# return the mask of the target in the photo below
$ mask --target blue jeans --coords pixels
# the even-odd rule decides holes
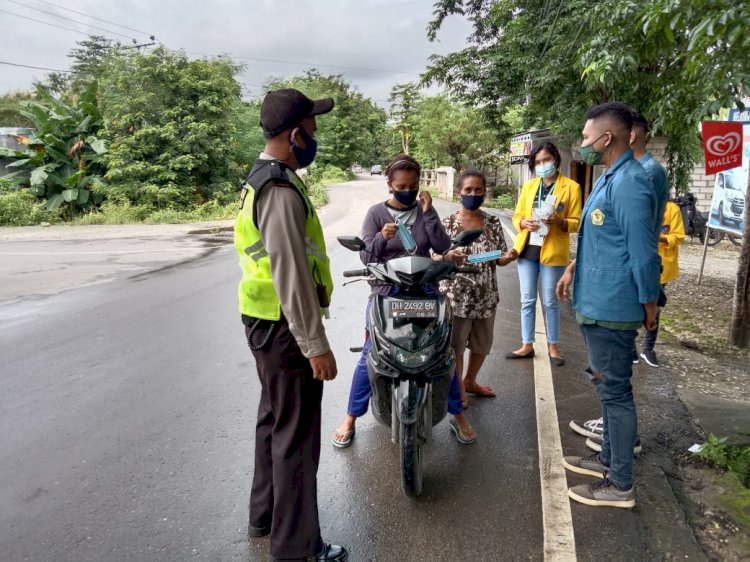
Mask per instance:
[[[632,357],[637,330],[612,330],[595,324],[589,325],[583,324],[581,329],[588,351],[589,361],[592,369],[601,373],[602,378],[596,389],[602,405],[603,429],[603,440],[601,454],[601,461],[610,467],[609,478],[619,488],[626,489],[632,486],[633,451],[637,433],[637,418],[631,382],[632,370]]]
[[[658,309],[656,317],[656,326],[654,330],[646,330],[646,333],[644,335],[644,344],[643,346],[644,350],[653,351],[656,343],[659,329],[660,313],[661,309]],[[661,284],[661,291],[663,294],[666,284]],[[664,300],[666,300],[666,296],[664,296]],[[660,299],[663,297],[660,295]]]
[[[356,417],[362,417],[367,411],[372,391],[369,380],[367,365],[367,355],[372,345],[369,328],[369,315],[374,297],[370,297],[366,310],[366,323],[365,340],[360,357],[354,371],[350,393],[347,414]],[[448,402],[448,412],[454,415],[463,413],[460,395],[458,376],[455,372],[449,391]]]
[[[518,260],[518,269],[521,299],[521,315],[522,337],[524,344],[530,344],[535,342],[535,328],[537,295],[539,278],[541,273],[542,299],[546,314],[547,338],[549,344],[557,344],[559,340],[559,303],[556,296],[556,287],[566,268],[565,266],[549,266],[540,264],[539,262],[522,258]]]

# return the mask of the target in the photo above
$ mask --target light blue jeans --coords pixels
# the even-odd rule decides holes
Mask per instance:
[[[566,266],[545,266],[534,260],[518,259],[518,267],[521,301],[521,323],[523,344],[530,344],[535,342],[535,331],[536,307],[539,277],[541,277],[542,293],[542,300],[546,315],[547,339],[549,344],[557,344],[559,340],[559,303],[555,293],[557,284],[565,270]]]

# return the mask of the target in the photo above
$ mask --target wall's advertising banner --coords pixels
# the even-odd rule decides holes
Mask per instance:
[[[724,169],[716,174],[708,227],[725,231],[742,236],[744,229],[744,211],[747,204],[746,195],[748,176],[748,171],[750,167],[750,124],[745,124],[742,142],[740,144],[740,150],[741,156],[739,165],[731,169]],[[740,126],[742,132],[742,123],[730,123]]]
[[[733,122],[737,122],[750,123],[750,98],[742,98],[743,111],[737,108],[730,109],[728,115],[728,121]]]
[[[739,122],[746,123],[750,122],[750,107],[746,106],[745,110],[734,109],[730,109],[728,117],[728,121],[733,122]]]
[[[515,135],[511,138],[510,149],[510,164],[524,164],[528,163],[532,147],[532,138],[530,133]]]
[[[742,123],[732,122],[720,122],[704,121],[702,125],[702,131],[705,159],[706,174],[710,175],[741,166],[742,158]]]

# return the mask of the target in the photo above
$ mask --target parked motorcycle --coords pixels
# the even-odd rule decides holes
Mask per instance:
[[[367,358],[368,374],[372,390],[371,407],[376,419],[391,428],[393,443],[399,443],[402,487],[407,496],[418,497],[422,490],[422,448],[431,438],[432,427],[440,422],[447,414],[448,394],[455,371],[455,357],[450,342],[452,315],[449,303],[444,295],[427,296],[423,287],[464,274],[480,273],[480,268],[472,266],[459,267],[453,261],[436,261],[427,257],[409,256],[392,259],[383,264],[369,263],[365,269],[345,271],[343,277],[358,277],[396,287],[397,291],[394,295],[375,295],[370,311],[370,333],[372,345]],[[452,248],[471,245],[481,234],[481,230],[461,232],[453,242]],[[361,252],[366,248],[364,242],[357,237],[339,237],[338,241],[349,250]]]
[[[706,230],[710,231],[709,232],[708,246],[714,246],[719,243],[726,237],[736,246],[741,246],[743,237],[733,234],[724,231],[706,227],[710,217],[709,212],[702,212],[698,210],[695,203],[697,198],[691,193],[687,193],[676,198],[675,203],[680,207],[686,234],[692,238],[697,236],[702,244],[705,243]]]

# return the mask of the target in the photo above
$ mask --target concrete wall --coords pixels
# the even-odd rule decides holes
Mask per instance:
[[[454,191],[456,179],[456,170],[451,167],[440,167],[433,170],[422,170],[420,178],[420,182],[423,187],[437,190],[441,198],[453,200],[454,196]]]

